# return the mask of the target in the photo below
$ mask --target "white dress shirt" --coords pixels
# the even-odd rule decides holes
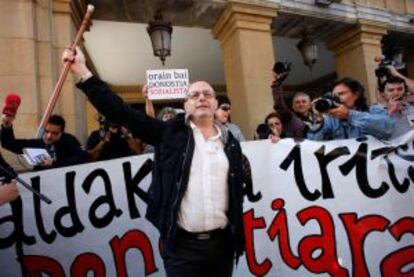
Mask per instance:
[[[190,121],[195,141],[195,147],[190,172],[188,184],[186,191],[182,200],[178,215],[178,222],[179,226],[189,232],[204,232],[220,228],[225,228],[228,222],[226,212],[228,209],[229,198],[228,177],[229,163],[225,153],[221,130],[216,125],[215,128],[219,131],[216,136],[205,139],[199,129]]]

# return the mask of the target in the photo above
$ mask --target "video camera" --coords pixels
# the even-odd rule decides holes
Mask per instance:
[[[280,84],[287,78],[291,70],[291,63],[286,61],[284,62],[276,62],[273,67],[273,72],[275,72],[279,77],[277,81]]]
[[[397,55],[391,59],[387,59],[383,56],[377,57],[375,59],[376,62],[379,62],[378,68],[375,70],[375,74],[377,78],[378,82],[378,86],[382,92],[382,87],[385,81],[393,77],[393,75],[388,67],[388,66],[392,66],[398,71],[402,74],[404,74],[405,69],[406,65],[403,61],[402,63],[402,57],[399,57],[399,55]]]
[[[329,93],[326,93],[321,97],[314,101],[313,106],[313,108],[317,111],[321,113],[325,113],[331,109],[337,108],[340,102],[340,101],[339,97],[335,95],[331,92],[327,92]]]
[[[98,118],[99,126],[99,130],[101,137],[105,136],[109,131],[110,133],[110,127],[115,128],[119,128],[120,126],[114,123],[108,121],[104,116],[100,116],[99,120]],[[115,133],[111,134],[114,135],[115,135],[119,133],[117,132]]]
[[[399,71],[403,71],[405,68],[406,64],[404,63],[393,60],[382,59],[378,67],[375,71],[375,74],[377,78],[381,79],[385,78],[388,79],[392,77],[393,77],[388,66],[392,66],[398,70]]]

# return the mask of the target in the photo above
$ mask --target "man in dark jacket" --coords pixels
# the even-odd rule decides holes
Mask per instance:
[[[36,139],[16,139],[13,132],[12,124],[14,117],[3,115],[1,134],[1,139],[2,147],[16,154],[22,154],[24,148],[43,148],[49,153],[50,157],[44,157],[39,164],[34,167],[35,170],[39,170],[62,167],[84,163],[89,161],[88,154],[82,149],[78,140],[72,135],[64,132],[65,122],[61,116],[57,115],[52,115],[47,122],[42,138]]]
[[[217,108],[214,89],[207,82],[198,82],[191,84],[184,105],[186,113],[166,122],[151,118],[127,105],[103,82],[92,75],[85,65],[84,58],[79,50],[75,56],[71,51],[65,50],[62,59],[72,61],[71,72],[80,78],[79,88],[84,91],[96,109],[110,120],[120,124],[127,124],[134,135],[155,147],[152,183],[148,191],[149,198],[146,217],[159,229],[161,240],[161,251],[167,276],[231,276],[234,258],[238,259],[244,250],[244,233],[242,217],[243,213],[242,156],[240,144],[231,134],[214,122],[214,112]]]

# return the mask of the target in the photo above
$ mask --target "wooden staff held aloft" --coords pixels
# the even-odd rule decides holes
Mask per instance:
[[[71,61],[67,61],[64,63],[64,67],[54,88],[53,92],[41,121],[37,131],[37,137],[41,137],[47,122],[49,119],[55,107],[60,94],[64,83],[68,74],[70,67]],[[82,22],[75,39],[69,49],[74,52],[81,39],[85,31],[89,31],[89,28],[91,24],[91,20],[92,14],[94,10],[94,5],[88,5],[87,10],[85,14]]]

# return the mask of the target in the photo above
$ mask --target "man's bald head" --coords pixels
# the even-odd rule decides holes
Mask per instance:
[[[198,81],[193,83],[189,86],[184,107],[187,114],[189,116],[195,121],[202,120],[208,120],[213,122],[214,118],[214,113],[217,108],[217,101],[215,98],[215,92],[212,86],[208,82],[204,81]]]

